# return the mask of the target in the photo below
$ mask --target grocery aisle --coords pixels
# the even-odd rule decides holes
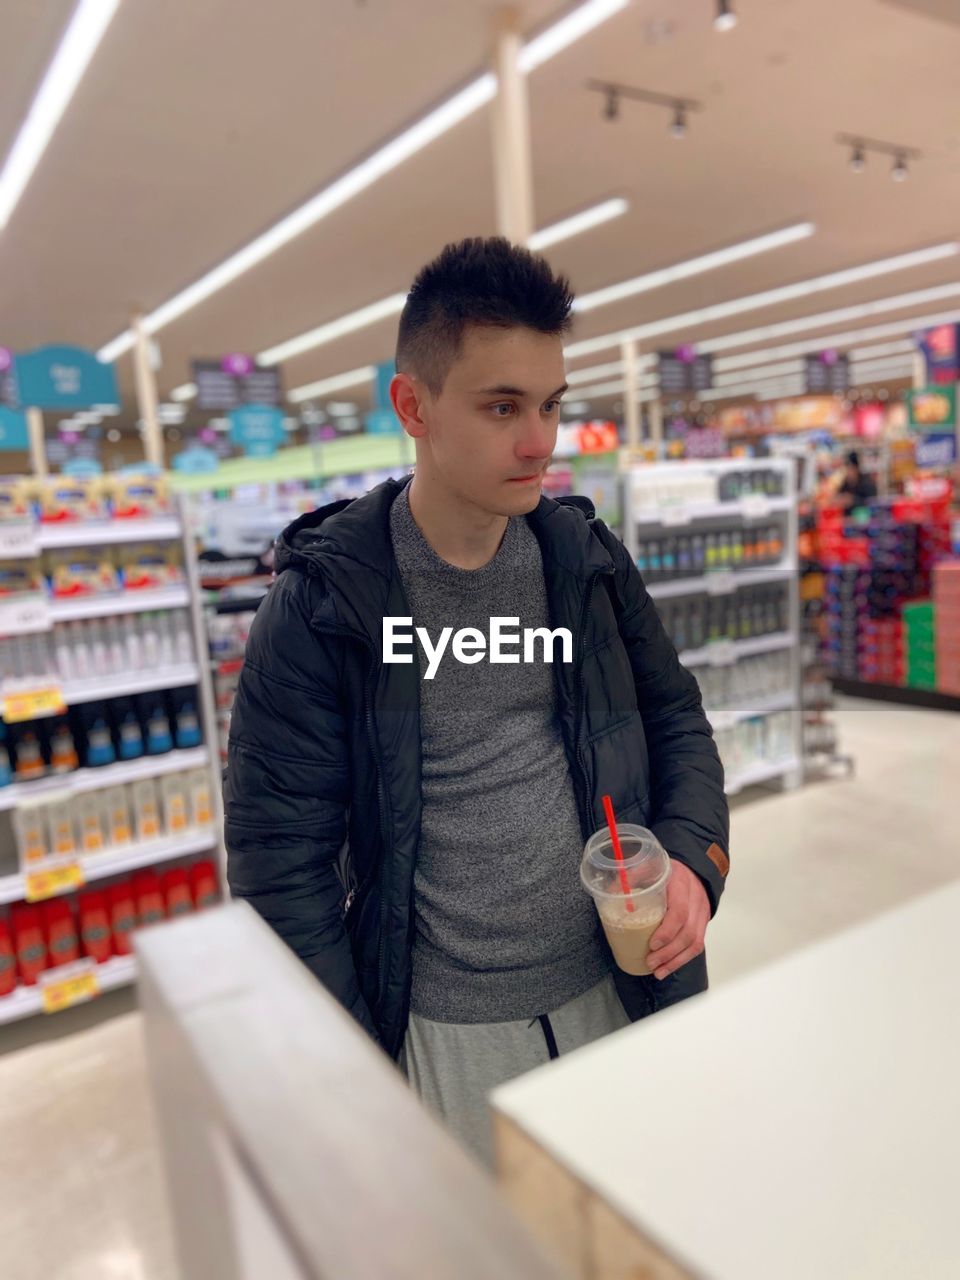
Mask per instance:
[[[951,809],[960,744],[960,719],[954,715],[845,699],[836,713],[841,743],[858,761],[854,779],[812,784],[791,794],[752,795],[734,802],[732,846],[735,862],[723,909],[709,935],[713,982],[725,982],[960,875]],[[124,1013],[104,1023],[25,1049],[19,1027],[0,1028],[0,1121],[5,1139],[0,1157],[0,1184],[11,1189],[0,1201],[0,1235],[5,1242],[4,1280],[174,1280],[176,1273],[146,1084],[138,1014]],[[55,1231],[50,1229],[50,1209],[59,1206]],[[79,1018],[84,1011],[77,1009],[59,1017]]]

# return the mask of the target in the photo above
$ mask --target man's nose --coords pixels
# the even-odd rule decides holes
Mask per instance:
[[[544,462],[552,455],[556,442],[556,424],[545,423],[538,412],[534,418],[525,420],[524,427],[517,445],[517,456],[523,459]]]

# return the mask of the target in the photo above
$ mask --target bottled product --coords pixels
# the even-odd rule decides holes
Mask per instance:
[[[80,758],[86,768],[98,768],[114,763],[116,756],[106,704],[102,702],[90,702],[73,709],[74,736]]]
[[[187,870],[181,868],[173,868],[163,873],[162,888],[167,917],[171,919],[188,913],[193,909],[193,904]]]
[[[60,899],[56,899],[43,904],[42,914],[49,964],[51,968],[70,963],[79,958],[80,946],[76,924],[70,902]]]
[[[189,871],[190,883],[194,904],[198,910],[210,906],[216,905],[218,900],[216,875],[214,864],[206,859],[193,864]]]
[[[113,953],[111,924],[104,895],[100,892],[89,891],[80,894],[78,900],[81,942],[84,954],[99,963],[103,963],[110,959]]]
[[[80,851],[86,856],[104,851],[108,838],[108,830],[105,824],[105,816],[102,798],[94,792],[81,795],[76,803],[78,821],[80,829]]]
[[[45,805],[48,828],[48,846],[53,857],[70,858],[77,855],[77,847],[71,801],[59,801]]]
[[[133,878],[133,890],[137,912],[138,928],[163,921],[165,917],[164,901],[159,877],[152,869],[136,873]]]
[[[176,835],[185,832],[190,824],[189,809],[188,774],[170,774],[161,779],[161,789],[164,825],[167,835]]]
[[[49,729],[50,757],[50,769],[53,774],[62,774],[74,771],[79,767],[79,760],[68,718],[64,716],[55,718]]]
[[[189,790],[190,817],[193,825],[200,828],[205,828],[211,825],[213,821],[213,814],[210,779],[206,769],[199,768],[188,772],[187,777],[187,783]]]
[[[134,824],[137,841],[149,841],[159,838],[161,834],[160,816],[156,785],[154,779],[142,779],[132,785],[131,791],[133,804]]]
[[[48,853],[47,832],[44,807],[36,803],[25,802],[20,804],[14,814],[14,829],[17,840],[21,866],[26,867],[46,857]]]
[[[144,744],[143,729],[133,701],[129,698],[119,698],[113,700],[110,706],[117,753],[120,760],[128,760],[141,757],[144,753]]]
[[[197,746],[202,742],[202,737],[198,712],[198,697],[196,689],[178,689],[170,692],[169,701],[175,737],[175,744],[178,749],[189,749]]]
[[[6,744],[6,729],[2,722],[0,722],[0,788],[11,785],[13,778],[10,759]]]
[[[138,696],[137,703],[141,722],[143,726],[147,753],[153,755],[169,752],[173,747],[173,742],[164,694],[160,691]]]
[[[118,955],[129,955],[132,951],[132,933],[136,925],[136,911],[135,900],[131,882],[125,880],[111,886],[107,891],[108,910],[112,934],[113,950]]]
[[[11,924],[19,974],[24,985],[30,986],[36,984],[40,975],[48,966],[47,950],[39,910],[34,906],[26,904],[16,904],[11,911]]]
[[[6,920],[0,919],[0,997],[10,994],[15,988],[17,983],[17,968],[14,944],[9,925]]]
[[[110,844],[115,847],[121,847],[130,843],[132,838],[127,788],[123,786],[114,786],[101,792],[107,830]]]

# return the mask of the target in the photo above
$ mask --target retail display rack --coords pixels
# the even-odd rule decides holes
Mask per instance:
[[[140,887],[161,897],[156,904],[116,909],[144,922],[215,901],[225,862],[214,699],[194,546],[179,502],[160,517],[50,523],[26,520],[0,523],[0,561],[37,589],[0,596],[0,697],[3,717],[0,766],[0,987],[0,1023],[58,1009],[136,980],[135,960],[105,905]],[[132,547],[148,547],[171,567],[168,582],[132,588],[119,573],[114,589],[55,595],[41,558],[90,548],[107,563]],[[160,709],[186,706],[180,720],[171,712],[165,738],[147,707],[151,693]],[[134,747],[123,746],[125,732],[143,737]],[[202,890],[192,896],[200,871],[205,877]],[[31,968],[30,951],[47,957]],[[120,723],[120,706],[128,709],[127,721]],[[11,991],[11,969],[20,979]],[[109,825],[112,802],[117,825]]]
[[[802,723],[800,693],[800,621],[798,596],[797,505],[790,459],[663,462],[628,467],[623,475],[624,539],[684,665],[696,675],[725,767],[727,792],[734,795],[748,786],[777,781],[786,788],[799,785],[802,774]]]

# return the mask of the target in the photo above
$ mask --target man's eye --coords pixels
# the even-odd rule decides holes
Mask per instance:
[[[501,403],[503,404],[494,405],[493,408],[494,413],[498,416],[505,417],[509,415],[513,410],[513,405],[509,403]],[[506,412],[502,413],[498,411],[505,410]]]
[[[544,406],[544,411],[551,413],[559,409],[561,404],[561,400],[553,400],[548,402]]]

